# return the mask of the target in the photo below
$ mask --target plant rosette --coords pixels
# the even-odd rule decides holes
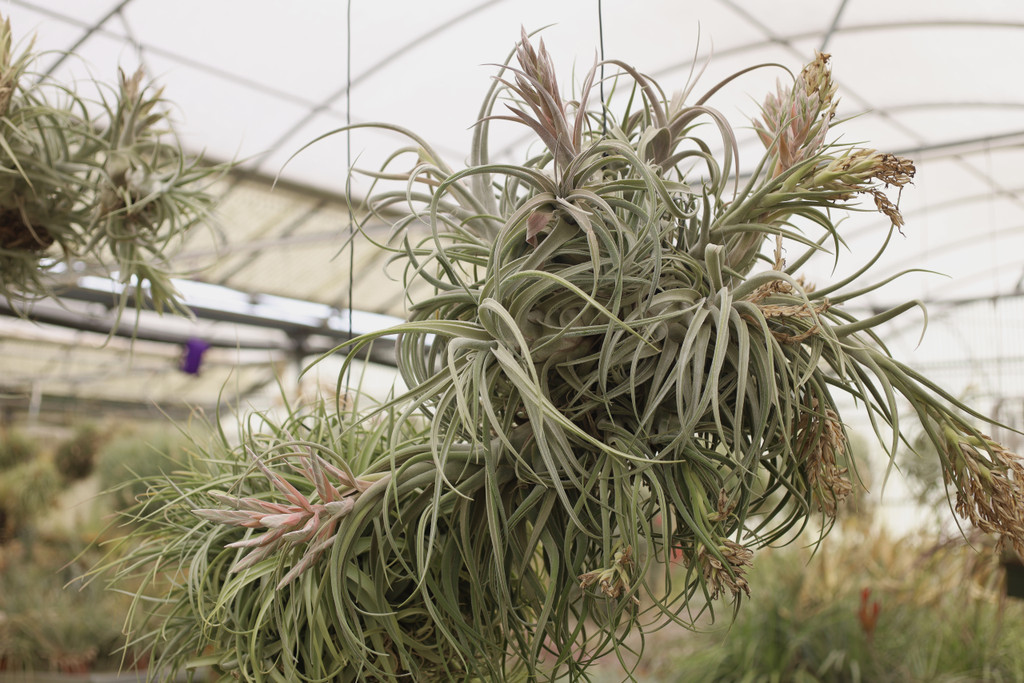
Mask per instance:
[[[0,21],[0,116],[5,132],[0,149],[0,286],[0,295],[13,304],[56,295],[62,269],[79,259],[125,285],[117,307],[122,311],[133,294],[157,311],[172,310],[186,312],[172,283],[169,254],[189,229],[210,218],[213,205],[211,185],[225,167],[206,165],[184,153],[173,131],[161,90],[145,83],[141,70],[129,76],[120,71],[116,88],[97,82],[101,95],[94,100],[83,97],[75,88],[34,72],[36,58],[31,43],[16,53],[9,20]]]
[[[806,261],[843,242],[833,217],[867,196],[891,225],[879,255],[904,221],[885,189],[910,184],[915,167],[906,159],[831,141],[837,100],[827,55],[822,54],[766,98],[753,125],[767,151],[751,172],[741,174],[736,138],[728,119],[711,105],[714,94],[748,69],[693,99],[693,86],[670,98],[654,80],[618,60],[609,106],[595,111],[588,102],[601,65],[589,71],[576,102],[563,100],[543,42],[535,50],[526,34],[485,99],[468,167],[453,170],[418,136],[376,172],[364,215],[394,224],[389,248],[404,266],[407,286],[427,281],[433,294],[410,302],[407,322],[346,345],[346,364],[382,335],[398,335],[398,361],[408,393],[360,417],[342,411],[314,422],[333,421],[347,446],[309,451],[293,437],[214,458],[235,468],[213,479],[173,479],[156,518],[176,520],[148,560],[179,566],[184,574],[173,618],[159,627],[181,654],[210,648],[224,670],[248,680],[432,680],[580,679],[597,658],[613,653],[633,672],[643,632],[673,621],[691,625],[726,600],[738,604],[753,589],[746,576],[758,548],[791,540],[809,525],[827,530],[859,479],[836,396],[847,394],[867,413],[890,457],[898,451],[903,400],[935,446],[960,515],[1019,551],[1024,545],[1021,460],[961,418],[989,420],[888,354],[876,329],[916,305],[915,301],[860,320],[842,306],[881,285],[861,283],[874,258],[847,279],[816,288],[799,276]],[[492,163],[487,156],[488,128],[501,118],[533,129],[543,146],[521,164]],[[366,434],[367,425],[383,423],[394,427]],[[803,250],[787,263],[783,248]],[[422,430],[406,428],[426,416]]]

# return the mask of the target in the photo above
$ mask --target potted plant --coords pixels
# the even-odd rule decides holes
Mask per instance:
[[[409,391],[379,407],[359,409],[344,402],[291,409],[285,418],[215,442],[198,459],[154,489],[149,513],[125,556],[108,567],[117,579],[175,571],[175,588],[161,595],[171,616],[148,624],[142,609],[131,622],[132,636],[162,647],[162,664],[176,670],[209,663],[228,680],[443,680],[582,679],[595,659],[612,654],[631,672],[644,631],[674,620],[686,624],[752,591],[746,574],[759,548],[788,541],[811,525],[825,532],[858,480],[836,397],[846,393],[868,413],[890,454],[897,452],[904,400],[936,449],[960,515],[1019,549],[1024,543],[1020,460],[963,418],[986,419],[887,353],[875,330],[916,303],[859,320],[842,306],[875,287],[860,282],[870,263],[846,280],[814,286],[799,276],[805,262],[842,242],[833,216],[867,196],[898,232],[903,217],[884,189],[910,184],[915,169],[909,160],[833,141],[836,98],[827,55],[821,55],[765,99],[754,125],[767,151],[747,178],[740,180],[736,135],[711,98],[731,77],[696,99],[690,90],[669,99],[654,80],[618,60],[612,105],[590,106],[598,68],[589,71],[576,102],[563,101],[548,54],[525,36],[485,99],[468,167],[454,170],[424,140],[404,130],[411,143],[371,176],[380,181],[365,202],[369,217],[392,220],[395,258],[404,262],[407,284],[426,280],[433,295],[410,301],[408,321],[345,346],[347,364],[382,335],[397,334],[399,367]],[[517,120],[535,132],[543,146],[520,164],[495,164],[487,158],[488,128],[495,119]]]

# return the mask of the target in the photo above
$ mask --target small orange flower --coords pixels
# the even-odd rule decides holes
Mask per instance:
[[[873,634],[876,626],[880,611],[880,603],[877,601],[870,601],[871,589],[866,587],[861,590],[861,597],[860,606],[858,610],[858,617],[862,628],[870,641],[873,637]]]

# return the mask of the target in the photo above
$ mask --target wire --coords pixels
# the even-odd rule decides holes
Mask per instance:
[[[331,93],[308,111],[265,149],[264,158],[279,150],[292,136],[299,131],[318,114],[330,110],[332,104],[348,94],[353,86],[361,83],[393,62],[411,53],[414,48],[434,38],[441,33],[494,5],[505,0],[485,0],[425,31],[406,43],[402,44],[379,60],[359,73],[356,78],[349,81],[344,90],[338,90]]]
[[[83,34],[79,38],[73,45],[66,50],[60,52],[58,58],[43,74],[44,78],[52,76],[56,70],[67,58],[76,53],[77,49],[80,47],[110,19],[121,12],[122,10],[131,0],[123,0],[102,17]]]
[[[599,42],[600,62],[600,76],[599,91],[601,102],[602,128],[602,136],[607,136],[607,124],[604,87],[605,67],[604,35],[603,26],[603,13],[602,0],[597,0],[598,16]]]
[[[837,31],[842,14],[846,7],[848,0],[842,0],[834,16],[831,24],[824,36],[820,47],[819,52],[824,53],[832,37],[835,33]]]
[[[353,297],[355,261],[355,235],[354,216],[352,206],[351,179],[352,155],[351,114],[352,54],[352,0],[348,0],[347,5],[346,28],[346,85],[345,93],[346,109],[346,167],[349,171],[345,186],[346,204],[348,215],[348,230],[349,276],[347,297],[348,301],[347,310],[347,330],[349,339],[354,337],[353,311],[354,303]],[[346,370],[345,383],[345,392],[349,393],[351,377],[351,366]]]

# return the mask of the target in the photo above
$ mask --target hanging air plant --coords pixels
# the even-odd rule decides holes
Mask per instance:
[[[92,102],[66,86],[31,71],[36,61],[31,47],[16,55],[9,21],[0,22],[0,121],[3,125],[0,158],[0,292],[8,302],[21,302],[55,294],[56,274],[71,261],[84,260],[115,276],[126,288],[120,304],[123,308],[130,292],[147,290],[150,305],[158,311],[180,308],[180,299],[170,280],[169,250],[189,229],[208,216],[213,204],[208,185],[219,170],[185,157],[171,129],[159,91],[144,83],[141,70],[130,77],[121,72],[117,89]]]
[[[587,103],[598,68],[585,79],[578,102],[563,101],[548,54],[523,36],[515,66],[505,66],[486,100],[469,167],[453,171],[413,133],[415,162],[399,170],[400,153],[376,177],[406,179],[406,189],[375,191],[366,202],[372,216],[395,216],[394,241],[410,286],[425,279],[434,294],[411,302],[406,324],[352,342],[347,359],[384,334],[398,334],[399,365],[409,393],[361,419],[342,411],[331,419],[348,448],[312,448],[317,439],[288,436],[209,456],[228,469],[216,477],[175,476],[162,491],[162,516],[143,529],[153,555],[136,552],[125,561],[179,567],[186,576],[170,595],[174,617],[157,631],[175,646],[166,660],[178,668],[199,652],[243,680],[497,680],[582,678],[595,659],[614,652],[629,670],[644,632],[673,620],[687,625],[725,600],[738,604],[753,589],[745,574],[760,547],[790,541],[809,525],[826,530],[858,480],[837,397],[847,395],[865,410],[890,455],[897,450],[904,401],[936,446],[961,515],[1021,551],[1024,541],[1021,461],[958,416],[986,419],[890,356],[874,330],[916,303],[860,320],[842,306],[875,288],[859,282],[871,261],[849,279],[814,287],[799,276],[805,261],[842,241],[832,216],[867,195],[896,231],[903,221],[890,194],[910,183],[915,168],[909,160],[831,141],[836,98],[826,55],[819,54],[793,81],[767,97],[754,125],[767,152],[741,185],[734,129],[709,102],[725,81],[691,104],[691,92],[668,99],[654,81],[619,61],[615,92],[626,100],[602,113]],[[499,117],[521,122],[535,131],[544,148],[520,164],[493,164],[486,156],[489,123]]]

